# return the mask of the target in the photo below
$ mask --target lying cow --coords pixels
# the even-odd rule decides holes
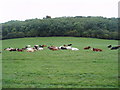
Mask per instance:
[[[104,51],[102,49],[94,48],[93,47],[93,51]]]
[[[89,46],[87,47],[85,47],[84,50],[90,49],[92,47]]]
[[[37,50],[34,48],[26,48],[27,53],[28,52],[33,52]]]
[[[20,52],[24,51],[24,49],[19,49],[18,47],[17,51]]]
[[[11,47],[3,49],[8,51],[15,48],[9,48]]]
[[[12,48],[8,47],[10,48],[6,48],[3,50],[12,51],[17,51],[18,48]]]
[[[43,47],[45,47],[45,45],[36,45],[33,47],[37,50],[43,50]]]
[[[76,51],[80,49],[72,47],[71,50]]]
[[[25,49],[26,48],[30,48],[32,46],[30,45],[26,45]]]
[[[112,50],[116,50],[120,48],[120,45],[119,45],[112,47],[112,45],[109,45],[108,48],[110,48]]]
[[[110,48],[113,46],[111,45],[106,46],[109,48]]]
[[[55,46],[51,46],[47,48],[49,48],[49,49],[54,51],[59,50],[59,48]]]
[[[72,50],[76,51],[80,49],[72,47],[71,48],[72,43],[71,45],[64,45],[59,47],[59,49],[64,50]]]
[[[115,46],[117,47],[111,47],[111,50],[115,50],[120,48],[119,46]]]
[[[72,46],[72,44],[68,44],[67,46]]]
[[[18,48],[12,48],[14,49],[10,49],[9,51],[17,51]]]
[[[47,47],[47,45],[39,45],[39,47]]]

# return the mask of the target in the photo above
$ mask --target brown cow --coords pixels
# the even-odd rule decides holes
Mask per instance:
[[[104,51],[102,49],[94,48],[93,47],[93,51]]]
[[[87,47],[85,47],[84,50],[90,49],[92,47],[89,46]]]
[[[54,46],[50,46],[49,48],[48,46],[49,49],[54,51],[59,50],[59,48]]]

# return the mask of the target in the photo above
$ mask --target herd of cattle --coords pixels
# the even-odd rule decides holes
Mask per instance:
[[[3,49],[9,51],[13,51],[24,52],[22,51],[32,52],[40,50],[44,50],[45,46],[46,47],[50,50],[54,51],[59,50],[69,50],[76,51],[80,49],[73,47],[72,48],[72,44],[67,44],[69,45],[63,45],[58,47],[56,46],[51,46],[47,47],[47,45],[34,45],[34,47],[31,47],[31,45],[27,45],[23,48],[19,49],[20,48],[13,48],[10,47],[8,48]],[[100,52],[104,50],[97,48],[92,48],[89,46],[82,48],[85,50],[91,49],[93,51]],[[111,46],[113,45],[109,45],[106,47],[111,49],[109,50],[115,50],[120,48],[120,45],[118,45],[114,47]]]

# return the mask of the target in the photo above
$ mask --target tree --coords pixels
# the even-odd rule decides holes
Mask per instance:
[[[30,19],[23,21],[10,21],[2,24],[3,26],[3,30],[2,32],[4,40],[6,38],[29,37],[33,37],[48,36],[69,36],[86,37],[100,38],[111,39],[118,39],[118,27],[120,27],[120,25],[118,25],[117,18],[112,18],[94,17],[85,17],[81,16],[71,17],[67,17],[51,18],[51,16],[46,16],[46,19]]]

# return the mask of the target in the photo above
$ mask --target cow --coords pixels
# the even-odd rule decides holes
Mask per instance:
[[[72,47],[71,50],[76,51],[80,49]]]
[[[57,47],[55,46],[52,46],[48,47],[49,49],[54,51],[59,50],[61,50]]]
[[[111,50],[115,50],[120,48],[119,46],[115,46],[117,47],[111,47]]]
[[[92,47],[89,46],[87,47],[85,47],[84,50],[90,49]]]
[[[26,48],[22,48],[22,50],[26,50]]]
[[[3,49],[8,51],[15,48],[9,48],[11,47]]]
[[[39,47],[39,45],[34,45],[34,47],[37,51]]]
[[[47,45],[36,45],[33,47],[37,50],[43,50],[44,47],[47,47]]]
[[[110,48],[113,46],[111,45],[106,46],[109,48]]]
[[[62,46],[57,47],[62,50],[67,50],[66,45],[64,45]]]
[[[10,49],[9,51],[17,51],[18,48],[12,48],[14,49]]]
[[[63,50],[67,50],[67,48],[65,47],[59,47],[59,49]]]
[[[47,47],[47,45],[39,45],[39,47]]]
[[[112,50],[116,50],[120,48],[120,45],[119,45],[112,47],[111,45],[110,49]]]
[[[67,46],[72,46],[72,44],[68,44]]]
[[[93,51],[104,51],[102,49],[94,48],[93,47]]]
[[[69,45],[65,45],[58,47],[58,48],[62,50],[75,50],[76,51],[80,49],[73,47],[70,46],[73,44],[67,44]]]
[[[70,46],[64,45],[64,46],[67,50],[71,50],[73,48]]]
[[[32,46],[30,45],[26,45],[25,49],[26,48],[30,48]]]
[[[33,48],[27,48],[26,51],[29,52],[34,52],[36,50]]]
[[[43,50],[43,47],[40,47],[36,50]]]
[[[20,52],[24,51],[24,49],[19,49],[18,47],[17,51]]]

